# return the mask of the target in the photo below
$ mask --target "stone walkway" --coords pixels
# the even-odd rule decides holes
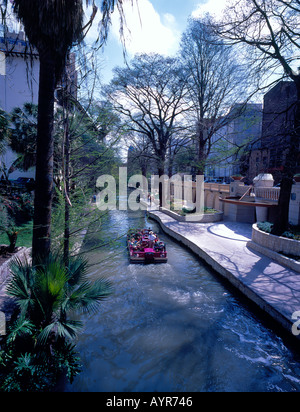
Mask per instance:
[[[226,221],[215,223],[199,223],[179,222],[159,211],[149,211],[149,216],[158,221],[166,233],[180,241],[187,246],[208,263],[213,269],[226,278],[245,295],[270,315],[286,329],[293,336],[297,336],[292,331],[292,326],[296,320],[292,318],[294,312],[300,311],[300,274],[249,248],[247,244],[251,239],[252,228],[250,224]]]

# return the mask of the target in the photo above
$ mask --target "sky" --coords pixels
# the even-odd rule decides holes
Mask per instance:
[[[177,53],[182,33],[186,30],[188,17],[199,17],[202,13],[208,12],[218,17],[222,15],[222,11],[226,4],[226,0],[135,0],[132,1],[128,0],[124,3],[125,19],[126,17],[125,40],[128,61],[137,53],[148,53],[155,52],[167,56],[171,56]],[[119,17],[118,12],[114,12],[112,16],[112,22],[107,43],[102,50],[102,82],[107,83],[111,80],[113,66],[124,66],[124,61],[122,45],[120,39],[119,26]],[[94,24],[87,37],[87,41],[92,41],[97,34],[97,23]]]
[[[137,53],[149,53],[154,52],[168,56],[174,56],[178,50],[181,37],[187,26],[189,16],[198,17],[207,12],[218,17],[222,17],[222,11],[226,4],[227,0],[123,0],[126,22],[125,33],[125,41],[127,57],[128,62]],[[112,79],[112,69],[116,66],[124,66],[123,50],[119,32],[120,28],[118,11],[114,11],[112,15],[112,22],[107,43],[100,52],[101,70],[102,83],[106,84]],[[87,43],[91,43],[97,38],[99,30],[98,24],[101,18],[101,14],[98,10],[95,21],[86,38]],[[91,8],[86,10],[86,18],[88,19],[91,13]],[[14,23],[14,30],[19,30],[20,24]],[[98,7],[102,0],[96,0]]]

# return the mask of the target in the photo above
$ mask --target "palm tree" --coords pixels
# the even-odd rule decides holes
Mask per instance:
[[[107,280],[101,278],[94,282],[90,282],[87,275],[88,267],[87,261],[79,257],[70,258],[68,267],[66,267],[64,259],[59,256],[54,256],[50,255],[46,260],[44,259],[37,267],[27,262],[24,264],[18,260],[15,260],[11,267],[12,278],[7,289],[8,295],[14,297],[20,311],[19,316],[20,318],[29,320],[34,326],[38,332],[36,338],[38,343],[43,344],[50,343],[60,338],[66,339],[75,337],[81,326],[81,322],[68,319],[70,313],[80,311],[95,312],[98,308],[100,302],[109,296],[112,292],[112,284]]]
[[[38,110],[37,145],[35,204],[32,251],[33,261],[37,261],[39,256],[49,256],[51,243],[50,234],[53,175],[53,135],[54,91],[64,69],[67,56],[74,43],[82,41],[87,27],[83,25],[84,12],[83,7],[83,0],[30,0],[13,0],[14,12],[23,25],[30,44],[38,49],[40,63]],[[106,40],[111,13],[116,5],[122,11],[122,0],[102,0],[102,14],[101,39]],[[94,17],[97,9],[94,0],[86,0],[86,5],[92,4],[93,12],[90,23]]]
[[[112,293],[112,285],[107,279],[101,278],[94,282],[90,282],[87,275],[88,262],[80,258],[70,258],[68,268],[62,256],[50,256],[36,267],[28,262],[22,263],[16,259],[11,266],[12,277],[7,288],[8,295],[14,298],[16,305],[16,310],[8,324],[3,353],[0,350],[0,386],[7,390],[34,390],[46,388],[50,378],[55,385],[57,377],[56,371],[61,374],[67,362],[70,374],[70,378],[79,372],[78,363],[72,342],[76,336],[82,325],[80,321],[70,318],[71,314],[84,311],[89,313],[94,312],[99,308],[99,304]],[[23,370],[24,375],[15,372],[16,365]],[[25,378],[29,369],[31,370],[29,384]]]

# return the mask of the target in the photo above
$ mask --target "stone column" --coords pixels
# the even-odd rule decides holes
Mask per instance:
[[[256,189],[268,188],[273,187],[274,183],[273,175],[269,174],[263,174],[263,173],[256,176],[253,180],[253,182],[255,194],[255,202],[261,202],[265,201],[265,198],[258,194],[257,193]],[[260,222],[267,221],[268,217],[268,208],[266,207],[256,207],[256,210],[257,222]]]
[[[295,182],[297,183],[292,186],[291,194],[289,210],[289,222],[294,225],[300,225],[300,182]]]

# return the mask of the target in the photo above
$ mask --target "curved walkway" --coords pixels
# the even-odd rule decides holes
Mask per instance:
[[[300,274],[247,247],[247,243],[251,240],[252,224],[225,221],[214,223],[199,223],[179,222],[167,215],[159,211],[148,211],[149,216],[159,222],[165,233],[180,241],[208,263],[213,269],[226,278],[245,295],[276,320],[293,336],[300,338],[300,336],[293,333],[292,326],[300,316],[300,311],[298,318],[293,319],[293,314],[300,310]],[[300,332],[300,327],[294,327],[294,332]]]

